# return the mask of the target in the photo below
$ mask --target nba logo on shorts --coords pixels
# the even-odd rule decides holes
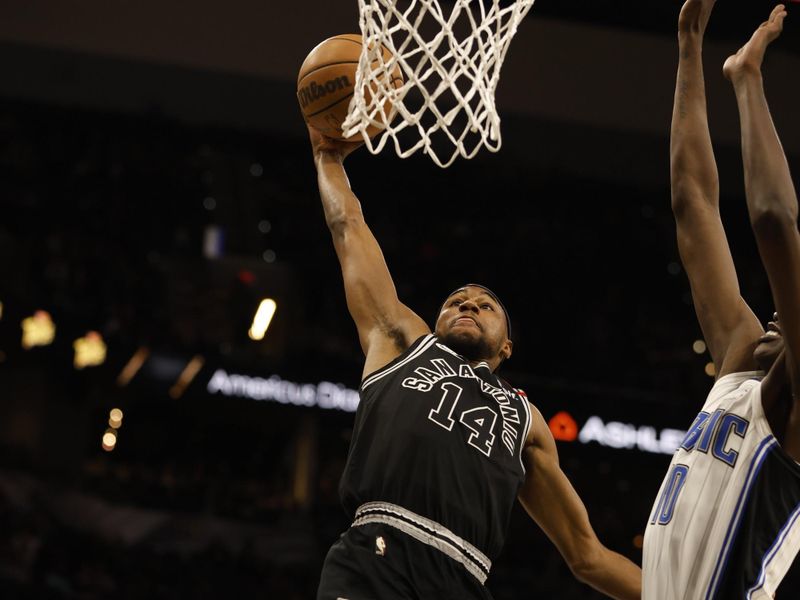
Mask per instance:
[[[375,553],[380,556],[385,556],[386,544],[382,536],[377,536],[375,543],[376,548]]]

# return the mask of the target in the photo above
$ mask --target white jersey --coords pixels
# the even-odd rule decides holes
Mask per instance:
[[[643,600],[720,600],[772,598],[778,586],[800,549],[800,467],[781,449],[768,424],[762,407],[760,372],[731,373],[715,383],[703,407],[674,456],[652,510],[645,534],[643,556]]]

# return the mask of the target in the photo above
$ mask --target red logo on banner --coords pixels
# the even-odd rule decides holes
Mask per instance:
[[[577,437],[578,433],[578,427],[576,421],[569,413],[563,411],[554,415],[549,422],[549,427],[555,439],[561,441],[573,442]]]

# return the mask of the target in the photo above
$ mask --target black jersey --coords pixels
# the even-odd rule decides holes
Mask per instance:
[[[475,366],[428,334],[414,342],[408,350],[381,369],[364,379],[347,463],[339,487],[345,509],[354,517],[354,525],[379,522],[393,526],[457,559],[483,583],[491,565],[503,545],[511,510],[526,473],[521,456],[532,417],[525,394],[504,384],[484,362]]]

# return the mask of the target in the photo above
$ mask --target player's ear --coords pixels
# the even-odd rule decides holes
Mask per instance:
[[[510,339],[506,339],[500,351],[500,355],[503,360],[506,360],[511,357],[513,348],[513,343]]]

